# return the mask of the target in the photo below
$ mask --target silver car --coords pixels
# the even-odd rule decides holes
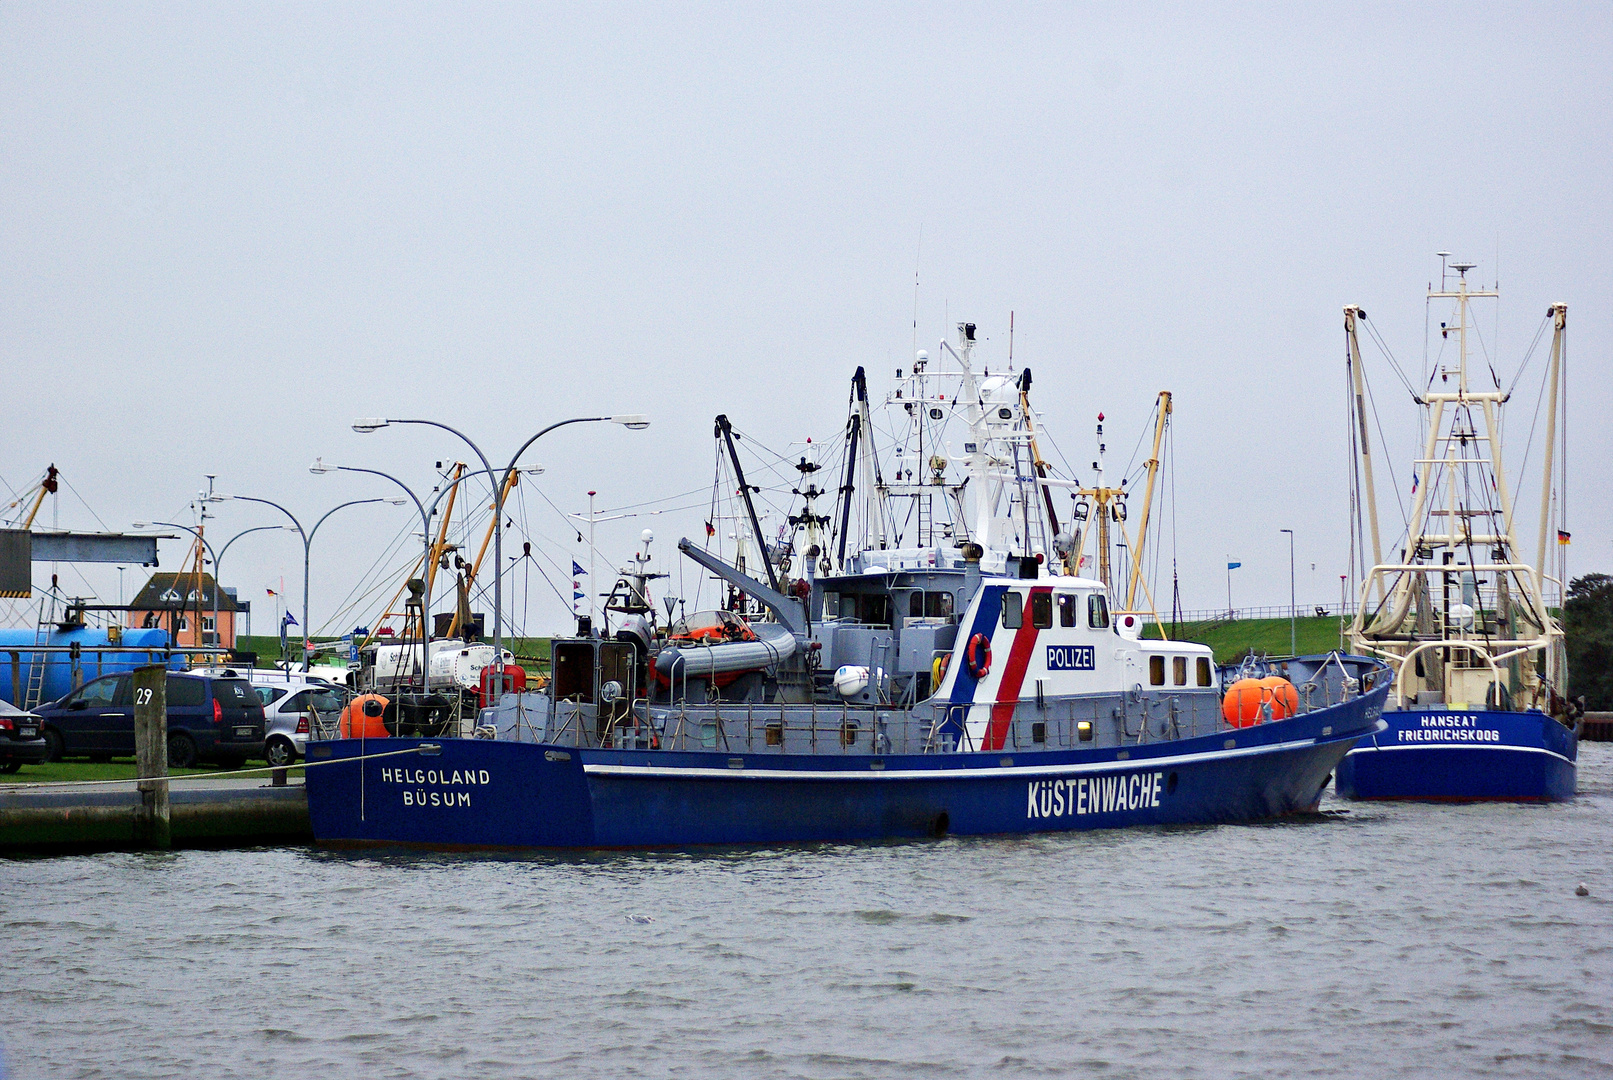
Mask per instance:
[[[320,680],[258,672],[253,675],[253,686],[265,710],[265,758],[269,765],[279,767],[290,765],[305,757],[307,744],[311,731],[331,731],[337,723],[341,712],[351,698],[351,692],[347,688]]]

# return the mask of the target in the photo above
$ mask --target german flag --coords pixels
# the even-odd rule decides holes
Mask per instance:
[[[1559,545],[1568,546],[1571,542],[1571,534],[1567,531],[1559,529],[1557,532],[1557,541]]]

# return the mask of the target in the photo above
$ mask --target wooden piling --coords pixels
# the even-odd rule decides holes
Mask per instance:
[[[150,847],[168,850],[172,843],[169,795],[166,717],[166,667],[156,663],[135,668],[132,678],[138,787],[143,800],[138,831],[142,840]]]

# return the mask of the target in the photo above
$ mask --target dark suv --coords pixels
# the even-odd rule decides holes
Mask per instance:
[[[264,749],[264,710],[249,681],[229,673],[222,677],[169,673],[166,682],[166,709],[169,766],[179,768],[191,767],[199,761],[210,761],[228,768],[239,768],[249,756],[261,757]],[[55,761],[66,755],[84,755],[96,761],[135,754],[134,713],[130,674],[102,676],[36,712],[40,718],[50,760]]]

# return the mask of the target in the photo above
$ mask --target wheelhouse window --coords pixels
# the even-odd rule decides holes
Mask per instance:
[[[823,598],[823,618],[828,619],[837,617],[839,613],[840,594],[835,591],[825,591]]]
[[[1154,655],[1149,657],[1150,686],[1165,686],[1165,656]]]
[[[1090,628],[1099,629],[1106,629],[1109,625],[1109,615],[1106,596],[1101,593],[1094,592],[1088,595],[1088,623]]]
[[[925,593],[921,591],[915,591],[909,594],[908,615],[914,618],[920,618],[924,616],[925,598]]]
[[[1030,599],[1031,620],[1034,627],[1041,629],[1051,628],[1052,624],[1052,611],[1053,605],[1052,594],[1048,592],[1036,592],[1031,594]]]
[[[941,618],[950,619],[954,612],[954,595],[950,592],[942,591],[924,592],[924,615],[929,618]]]
[[[1187,686],[1187,657],[1178,656],[1172,658],[1172,684],[1176,686]]]
[[[1023,624],[1023,595],[1015,591],[1006,591],[1003,597],[1002,606],[1002,624],[1004,628],[1017,629]]]
[[[1075,627],[1077,618],[1076,596],[1071,594],[1057,594],[1057,604],[1059,612],[1059,622],[1061,627]]]
[[[1209,658],[1200,656],[1197,660],[1197,686],[1202,687],[1208,687],[1213,686],[1211,666]]]

